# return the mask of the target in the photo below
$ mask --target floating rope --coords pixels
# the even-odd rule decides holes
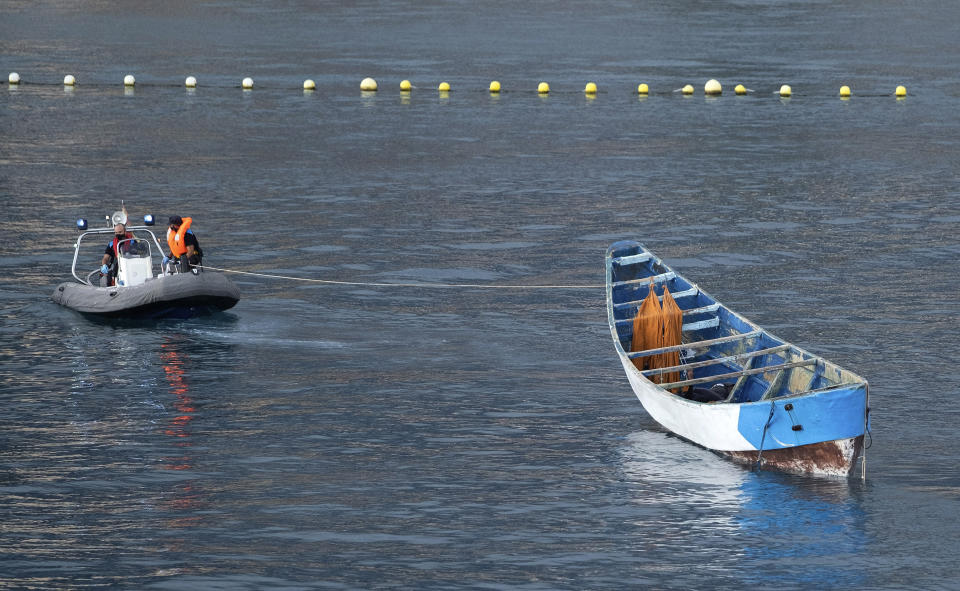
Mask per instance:
[[[770,413],[766,422],[764,426],[756,467],[758,469],[762,468],[762,455],[764,450],[764,446],[765,436],[773,416],[775,408],[775,403],[771,401],[771,406]]]
[[[600,284],[533,285],[509,284],[467,284],[402,282],[396,283],[374,282],[360,282],[316,279],[274,274],[243,271],[218,268],[203,264],[203,268],[222,272],[268,278],[335,285],[377,287],[404,287],[427,288],[444,288],[448,289],[456,288],[503,289],[597,289],[605,287]]]
[[[869,439],[869,443],[862,448],[861,455],[861,480],[866,480],[866,450],[872,447],[872,434],[869,427],[870,423],[869,419],[870,409],[869,402],[870,398],[869,391],[869,385],[868,382],[865,386],[865,434]]]

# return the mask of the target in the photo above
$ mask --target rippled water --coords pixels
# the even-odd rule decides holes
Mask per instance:
[[[651,6],[628,3],[269,3],[9,2],[0,7],[0,71],[19,71],[24,84],[0,86],[0,403],[0,587],[273,588],[959,588],[952,545],[958,528],[957,371],[960,139],[954,5],[940,2],[690,2]],[[636,402],[614,353],[602,303],[602,256],[610,242],[635,237],[736,311],[870,379],[873,429],[865,482],[753,473],[664,433]],[[100,218],[124,199],[133,215],[192,215],[210,266],[253,272],[345,281],[580,285],[580,290],[361,288],[236,275],[244,297],[232,312],[192,322],[95,323],[51,303],[50,292],[69,275],[75,217]],[[709,100],[699,92],[707,78],[720,79],[727,93]],[[380,92],[361,96],[359,79],[378,78]],[[729,92],[740,81],[756,92],[741,98]],[[124,93],[119,81],[135,73],[137,89]],[[582,95],[587,80],[601,87],[595,100]],[[687,82],[698,87],[692,98],[672,92]],[[418,87],[405,97],[396,88],[405,77]],[[196,92],[181,88],[186,74],[199,77]],[[784,83],[794,86],[791,100],[772,94]],[[68,72],[80,82],[71,92],[59,84]],[[244,75],[257,80],[252,93],[237,88]],[[500,97],[485,92],[493,78],[504,83]],[[854,88],[851,101],[836,98],[841,83]],[[633,93],[640,81],[652,86],[646,100]],[[304,78],[317,80],[317,93],[299,90]],[[897,83],[909,88],[905,101],[891,97]],[[454,86],[447,98],[434,91],[441,80]],[[538,81],[550,81],[552,93],[537,97]]]

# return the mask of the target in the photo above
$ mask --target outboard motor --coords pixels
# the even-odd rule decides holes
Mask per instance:
[[[152,278],[152,261],[150,245],[147,240],[134,238],[121,241],[118,247],[119,254],[118,261],[117,286],[132,286],[139,285]]]

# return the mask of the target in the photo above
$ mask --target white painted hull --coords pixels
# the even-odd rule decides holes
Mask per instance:
[[[749,451],[757,450],[738,431],[739,405],[723,404],[703,404],[689,401],[664,390],[641,375],[633,364],[624,354],[620,353],[620,358],[633,391],[651,417],[670,431],[708,449],[719,451]]]
[[[607,297],[609,325],[619,359],[634,393],[652,418],[675,435],[741,463],[798,473],[845,475],[851,472],[862,451],[863,439],[868,427],[868,385],[862,378],[778,338],[728,309],[644,250],[639,243],[624,241],[611,246],[607,258]],[[733,394],[723,401],[702,402],[676,394],[651,381],[630,359],[656,354],[658,348],[629,353],[623,348],[630,345],[630,324],[641,299],[653,289],[653,275],[659,281],[687,299],[681,308],[693,315],[716,314],[714,321],[684,321],[684,335],[692,340],[665,349],[694,346],[702,353],[721,343],[753,337],[765,343],[754,347],[757,356],[781,354],[780,359],[729,374],[729,369],[698,375],[699,370],[719,362],[737,367],[738,353],[750,357],[747,347],[714,353],[715,361],[690,362],[685,380],[676,382],[676,386],[713,382],[722,383],[724,378],[771,373],[802,366],[813,367],[776,391],[766,377],[760,389],[735,400]]]

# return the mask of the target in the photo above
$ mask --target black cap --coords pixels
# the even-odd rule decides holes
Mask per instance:
[[[176,225],[178,226],[182,224],[182,218],[179,216],[171,216],[169,219],[169,225]]]

